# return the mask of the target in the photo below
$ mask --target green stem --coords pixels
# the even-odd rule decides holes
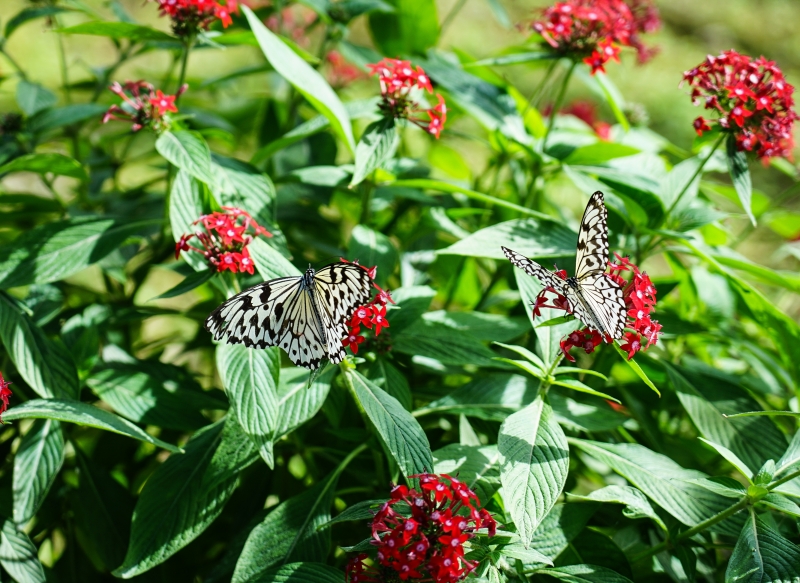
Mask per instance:
[[[193,39],[187,39],[184,44],[182,51],[181,64],[178,81],[176,89],[176,94],[183,85],[185,81],[189,55],[193,44]],[[180,97],[179,95],[175,101],[177,103]]]
[[[738,512],[748,506],[751,500],[747,497],[744,497],[735,504],[723,511],[689,529],[678,534],[672,541],[666,540],[659,544],[641,552],[631,557],[630,562],[634,563],[658,554],[663,551],[668,549],[673,544],[692,537],[706,529]]]
[[[0,50],[7,60],[13,67],[17,72],[23,80],[28,80],[27,75],[15,59],[6,51],[3,46]]]
[[[69,88],[68,70],[63,36],[57,33],[58,41],[60,69],[65,98],[66,103],[70,104],[72,102],[71,97],[71,92]],[[56,16],[52,16],[56,28],[60,28],[59,22]]]
[[[544,151],[549,136],[554,126],[555,120],[563,102],[568,85],[573,72],[577,64],[576,60],[572,62],[565,75],[555,101],[549,117],[546,133],[543,139],[542,150]]]
[[[686,193],[693,182],[701,173],[705,165],[711,158],[719,146],[728,134],[722,133],[719,138],[714,144],[710,152],[702,161],[696,170],[688,181],[683,187],[674,200],[665,214],[665,219],[670,216],[682,197]]]
[[[537,108],[541,97],[545,92],[546,89],[550,82],[553,73],[558,63],[558,59],[554,59],[548,67],[544,77],[531,96],[522,115],[523,118],[527,112],[532,106]]]
[[[546,372],[545,378],[540,380],[540,384],[538,390],[540,394],[546,394],[550,387],[552,383],[553,376],[553,372],[558,365],[563,359],[563,354],[560,354],[558,358],[554,359],[550,366]]]
[[[367,222],[370,217],[370,209],[374,186],[372,182],[366,180],[360,184],[362,198],[361,203],[361,211],[359,221],[359,223],[366,226]]]
[[[458,14],[465,4],[467,0],[459,0],[448,13],[445,17],[440,28],[440,35],[441,37],[452,22],[457,14]]]
[[[796,470],[796,471],[786,475],[786,476],[770,484],[767,488],[771,491],[779,486],[800,476],[800,469]]]

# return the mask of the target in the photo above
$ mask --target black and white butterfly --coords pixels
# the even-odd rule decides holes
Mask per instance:
[[[572,313],[590,328],[600,333],[605,338],[619,339],[623,334],[627,315],[622,288],[618,283],[605,275],[608,259],[608,245],[607,211],[604,204],[602,192],[598,191],[591,196],[583,215],[578,238],[575,276],[564,280],[544,268],[535,262],[508,248],[502,247],[505,254],[512,263],[530,275],[536,277],[541,283],[567,298]]]
[[[225,339],[228,344],[241,343],[249,347],[263,348],[277,345],[284,350],[294,364],[313,370],[318,369],[323,358],[335,363],[341,362],[345,356],[342,340],[347,334],[347,324],[355,309],[369,301],[372,284],[367,270],[357,264],[338,262],[326,266],[317,271],[310,267],[302,276],[278,278],[261,283],[232,297],[220,306],[206,319],[205,328],[212,333],[215,340]]]

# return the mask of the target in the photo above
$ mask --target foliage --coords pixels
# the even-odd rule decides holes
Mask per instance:
[[[49,0],[26,3],[4,26],[0,49],[9,69],[0,81],[18,105],[0,117],[0,396],[3,405],[0,558],[3,581],[161,581],[308,582],[417,580],[621,582],[796,581],[800,576],[800,434],[797,430],[800,364],[797,191],[800,178],[791,160],[792,94],[776,64],[730,52],[683,74],[696,93],[722,100],[715,119],[699,118],[690,152],[654,132],[601,71],[653,56],[643,37],[659,23],[649,1],[562,1],[535,15],[532,36],[494,55],[474,55],[442,44],[442,29],[458,25],[462,3],[440,20],[433,1],[361,0],[289,3],[156,0],[140,8],[157,26],[137,21],[117,2]],[[366,267],[379,293],[347,319],[348,358],[313,375],[292,365],[284,351],[214,343],[202,323],[225,299],[257,283],[337,261],[342,257]],[[626,286],[628,333],[611,344],[564,313],[564,296],[548,300],[540,282],[510,265],[502,246],[572,274],[580,213],[595,190],[605,192],[613,276]],[[60,39],[91,39],[115,60],[100,67],[89,54],[47,54],[64,64],[60,83],[41,85],[35,71],[18,67],[9,38],[37,25]],[[593,103],[566,103],[567,88],[582,81],[597,98]],[[189,74],[212,56],[227,65],[223,76]],[[677,89],[683,72],[674,68],[675,102],[691,99]],[[522,75],[539,83],[532,95],[522,88]],[[502,2],[491,1],[500,22],[508,21]],[[599,22],[585,10],[614,8]],[[142,71],[143,81],[128,81],[121,71]],[[751,66],[759,79],[740,77]]]

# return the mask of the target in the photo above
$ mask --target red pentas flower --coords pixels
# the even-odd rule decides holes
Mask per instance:
[[[158,133],[169,129],[170,125],[169,113],[177,113],[178,111],[175,101],[187,88],[184,84],[175,95],[166,95],[160,90],[156,90],[152,84],[142,81],[127,81],[122,85],[115,81],[108,89],[124,100],[120,105],[112,105],[103,116],[103,123],[113,120],[125,121],[132,124],[132,131],[136,132],[147,127]]]
[[[342,342],[343,347],[349,347],[353,354],[358,354],[359,345],[367,339],[362,333],[362,326],[373,331],[375,340],[379,341],[378,337],[383,329],[390,327],[386,315],[386,305],[390,303],[394,304],[389,291],[381,288],[373,282],[373,287],[376,291],[375,295],[367,305],[356,307],[347,325],[349,332]],[[380,339],[378,349],[386,351],[392,348],[384,333],[384,338]],[[360,265],[368,274],[373,281],[377,273],[377,265],[370,268]],[[340,258],[344,262],[348,262],[345,258]],[[359,264],[356,259],[353,264]]]
[[[230,270],[233,274],[238,272],[253,274],[255,266],[247,248],[253,237],[261,235],[271,238],[272,234],[258,224],[246,211],[233,207],[222,207],[224,212],[216,212],[200,217],[193,225],[202,225],[204,232],[198,229],[195,233],[183,234],[176,244],[176,260],[182,251],[194,251],[202,254],[208,263],[219,272]],[[203,247],[201,249],[190,244],[191,239],[197,239]]]
[[[626,257],[621,257],[615,253],[617,261],[609,263],[610,272],[604,275],[622,285],[627,315],[627,326],[621,347],[631,359],[639,350],[643,350],[656,343],[661,333],[662,326],[650,317],[656,306],[656,289],[648,275],[643,272]],[[561,340],[560,347],[564,355],[569,361],[574,362],[575,358],[569,353],[572,348],[581,348],[588,354],[593,352],[604,340],[600,333],[587,327],[574,331]],[[551,287],[546,287],[537,296],[532,304],[534,317],[541,316],[541,308],[559,309],[571,313],[568,299]],[[566,272],[556,269],[554,274],[566,280]],[[632,276],[629,282],[622,276],[622,272],[631,272]],[[547,294],[554,294],[553,304],[548,304]]]
[[[2,413],[6,411],[8,407],[9,403],[9,398],[12,394],[8,387],[13,383],[6,382],[1,373],[0,372],[0,423],[2,423]]]
[[[421,67],[414,68],[409,61],[387,58],[378,63],[368,65],[373,75],[378,75],[380,83],[382,101],[379,107],[385,116],[397,119],[406,119],[429,132],[438,139],[445,124],[447,110],[445,102],[440,94],[436,94],[438,103],[430,109],[422,109],[414,100],[412,91],[433,93],[433,88],[430,80]],[[427,118],[419,116],[426,113]]]
[[[705,109],[714,111],[719,116],[714,119],[698,117],[693,124],[698,136],[711,129],[711,124],[717,124],[722,130],[735,136],[738,151],[753,151],[765,162],[774,157],[791,158],[791,151],[794,146],[793,125],[798,116],[793,108],[793,87],[787,83],[783,74],[776,64],[762,57],[755,59],[732,50],[715,57],[709,55],[703,63],[684,73],[682,82],[687,82],[692,88],[691,97],[695,105],[703,104]]]
[[[331,86],[338,88],[343,87],[365,76],[365,74],[355,66],[345,60],[341,53],[335,50],[330,50],[325,57],[327,64],[327,78]]]
[[[466,484],[451,476],[426,473],[409,477],[419,478],[420,490],[400,485],[392,489],[390,498],[376,513],[372,522],[372,543],[377,549],[375,564],[367,565],[368,554],[359,554],[347,564],[346,581],[350,583],[401,581],[428,581],[436,583],[455,583],[463,580],[477,567],[477,563],[465,559],[465,544],[484,528],[489,537],[494,536],[497,524],[490,513],[481,507],[478,497]]]
[[[657,10],[651,0],[568,0],[558,2],[542,11],[542,19],[534,22],[531,26],[557,54],[576,60],[581,59],[592,68],[592,74],[604,70],[605,63],[612,59],[618,61],[619,48],[626,46],[636,48],[640,64],[645,62],[655,54],[655,49],[646,47],[639,38],[639,34],[657,30],[660,24]]]
[[[207,30],[212,23],[219,19],[225,29],[232,24],[232,14],[238,14],[238,3],[234,0],[154,0],[159,6],[159,10],[162,16],[169,16],[172,21],[172,28],[176,36],[194,36],[201,30]]]

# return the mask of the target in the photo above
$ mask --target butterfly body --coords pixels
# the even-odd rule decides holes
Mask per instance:
[[[285,351],[294,364],[315,370],[325,358],[336,364],[345,358],[342,338],[347,334],[347,322],[355,309],[369,300],[372,283],[367,271],[353,263],[334,263],[316,271],[310,267],[302,276],[280,278],[261,283],[232,297],[216,309],[206,320],[205,326],[215,339],[256,348],[278,346]]]
[[[536,278],[544,285],[566,298],[571,312],[590,328],[597,331],[606,339],[617,339],[623,335],[626,318],[625,302],[620,284],[604,275],[608,260],[607,215],[602,192],[597,191],[591,197],[582,218],[577,246],[577,252],[575,276],[563,279],[524,256],[506,247],[502,248],[505,254],[513,264]]]

